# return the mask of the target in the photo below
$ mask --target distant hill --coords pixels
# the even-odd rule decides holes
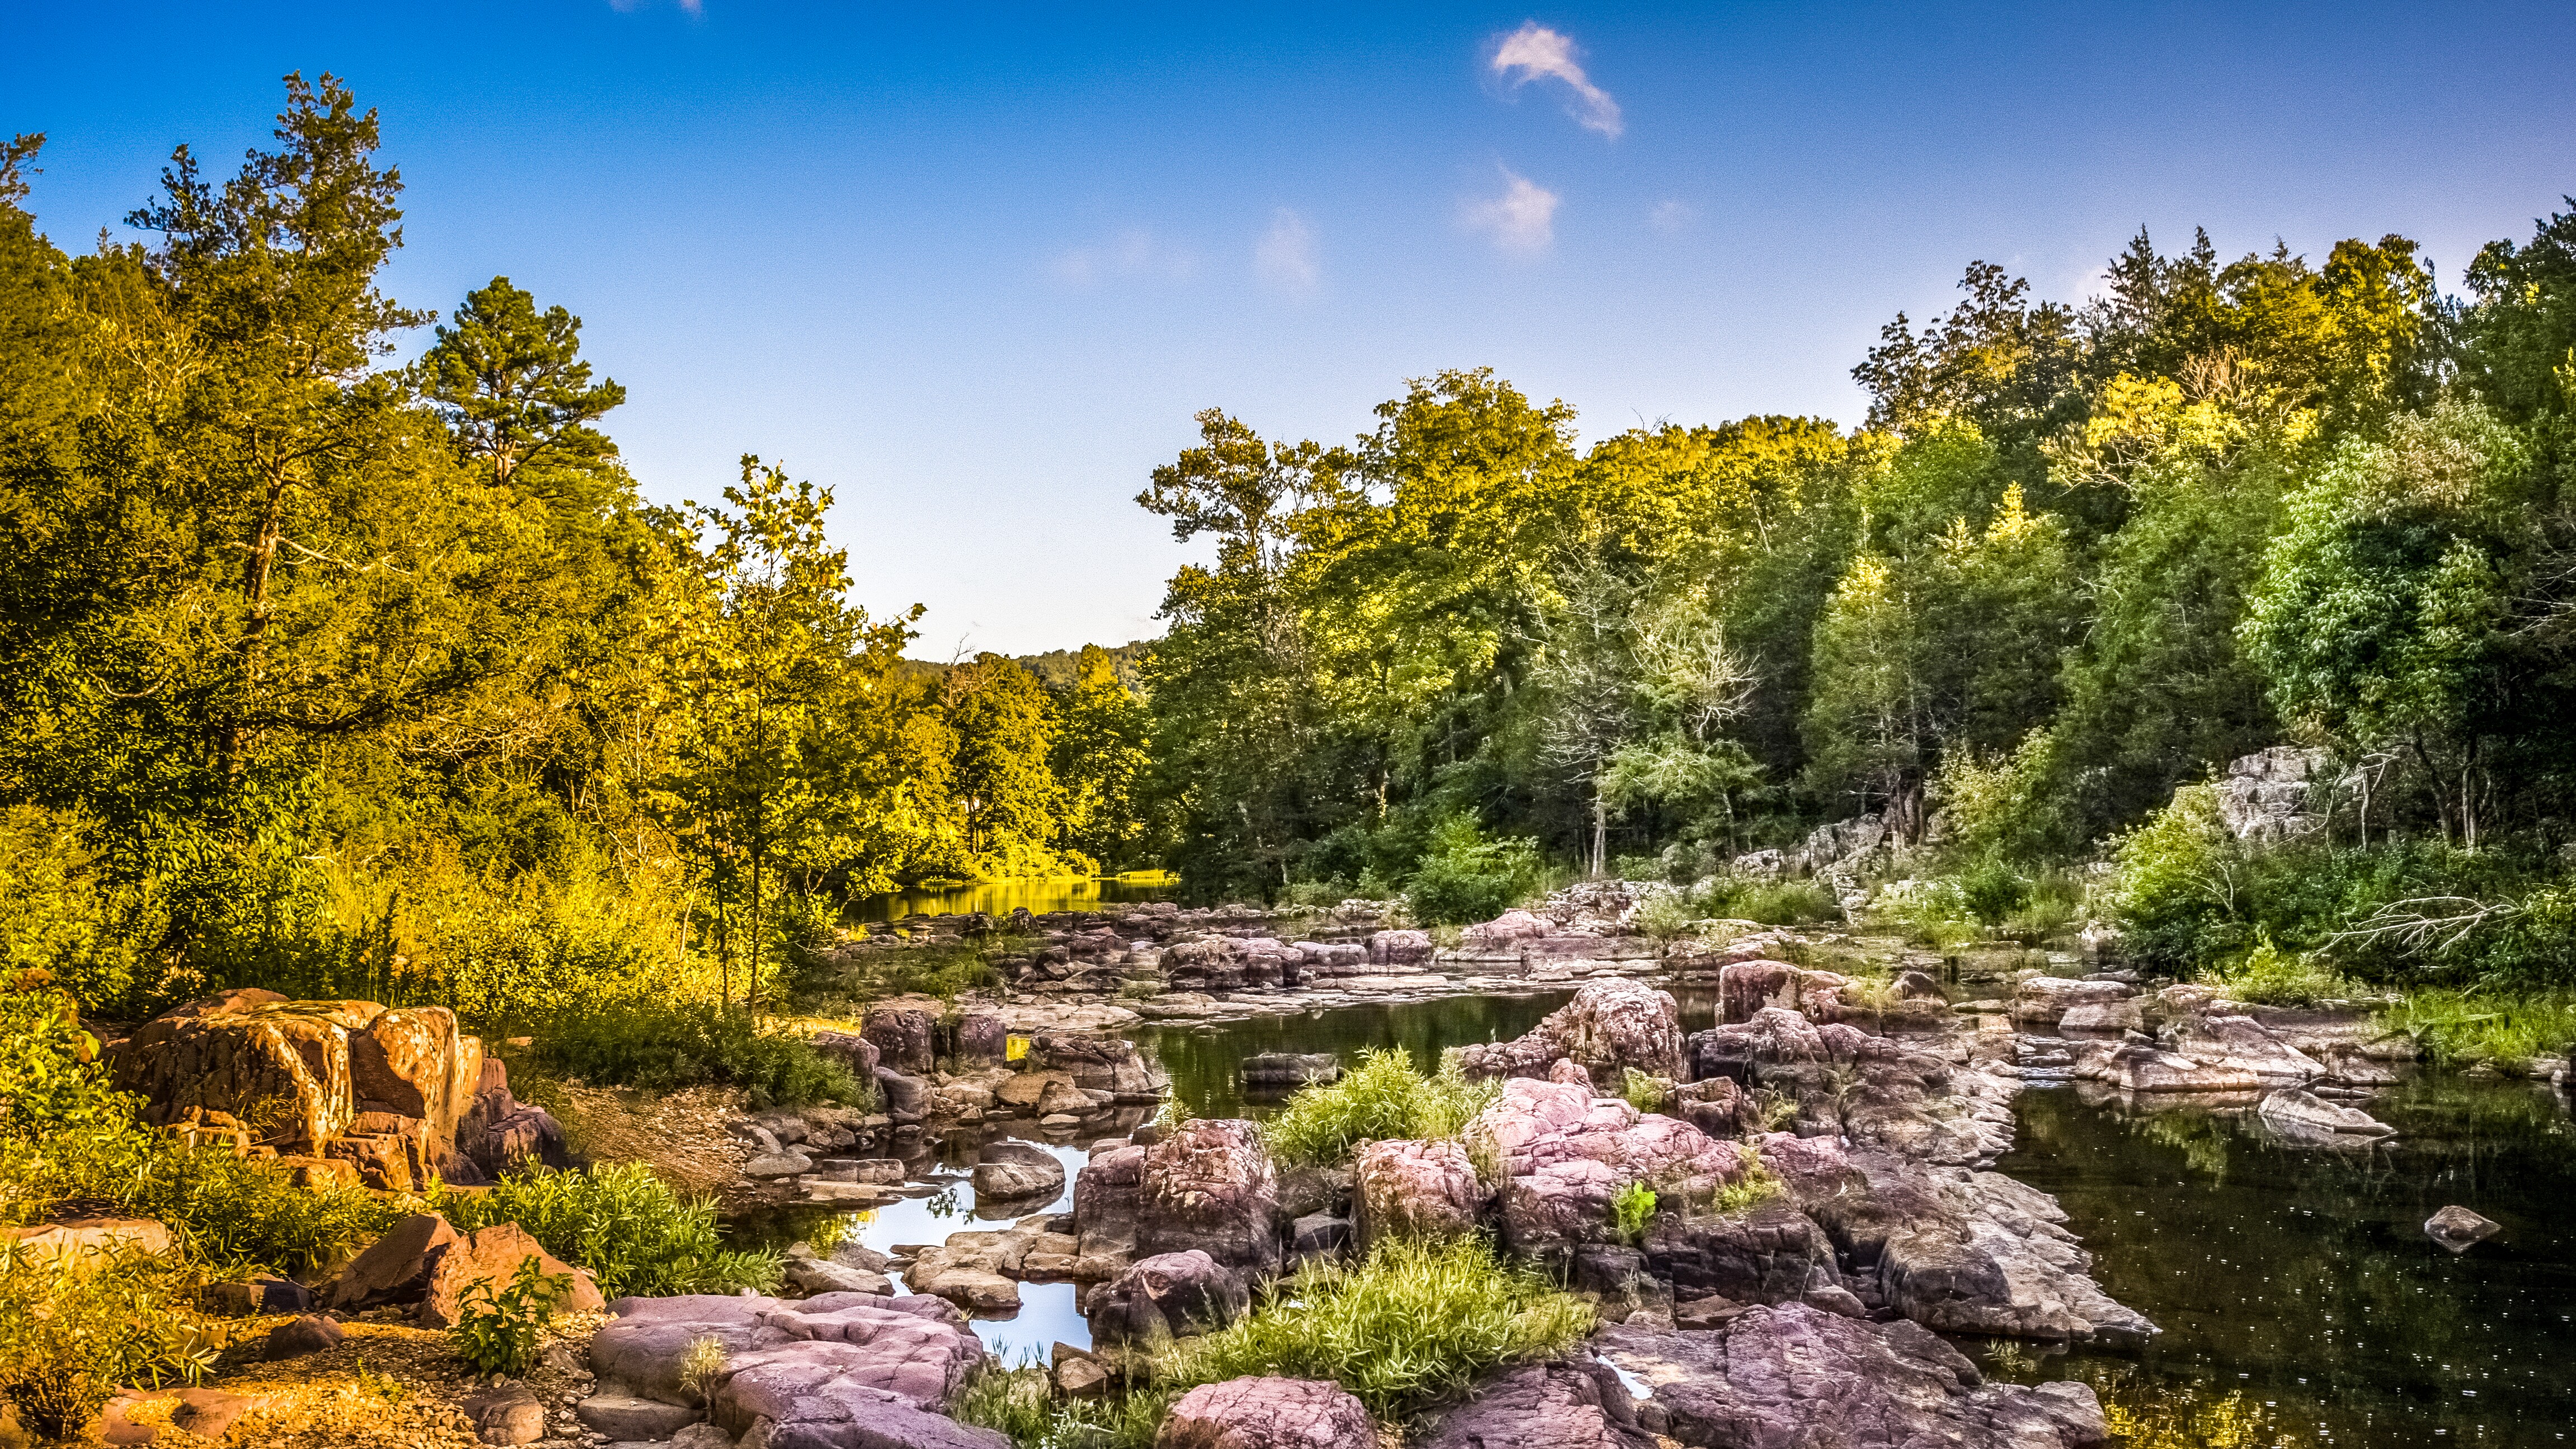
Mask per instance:
[[[1068,689],[1074,684],[1081,651],[1077,648],[1026,656],[1014,656],[1014,661],[1030,671],[1049,690]],[[1132,690],[1139,687],[1137,669],[1145,655],[1155,646],[1153,640],[1136,640],[1120,646],[1102,646],[1110,656],[1119,679]],[[901,661],[907,672],[936,679],[944,677],[952,666],[949,662],[906,659]]]

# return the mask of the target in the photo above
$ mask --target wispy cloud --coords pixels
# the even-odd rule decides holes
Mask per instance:
[[[1462,205],[1461,217],[1469,228],[1488,233],[1502,251],[1534,255],[1549,250],[1553,240],[1553,217],[1560,203],[1560,196],[1505,169],[1506,188],[1501,196],[1488,200],[1470,200]]]
[[[677,0],[678,8],[692,17],[703,17],[703,0]],[[611,8],[621,13],[631,13],[640,8],[644,0],[609,0]]]
[[[1154,279],[1184,282],[1196,273],[1199,260],[1189,249],[1159,240],[1143,228],[1130,228],[1103,242],[1067,250],[1053,258],[1052,269],[1061,280],[1076,286],[1086,287],[1117,279]]]
[[[1312,294],[1320,282],[1320,264],[1316,235],[1311,225],[1294,210],[1282,206],[1275,211],[1270,226],[1257,243],[1253,254],[1256,274],[1264,284],[1280,292],[1296,295]]]
[[[1624,124],[1619,104],[1605,91],[1593,84],[1575,58],[1576,50],[1572,38],[1530,20],[1499,42],[1490,62],[1493,73],[1514,87],[1543,78],[1561,81],[1573,92],[1566,109],[1579,124],[1614,139],[1623,134]]]
[[[1664,199],[1649,209],[1647,219],[1649,227],[1660,234],[1672,235],[1684,230],[1698,219],[1698,209],[1680,199]]]

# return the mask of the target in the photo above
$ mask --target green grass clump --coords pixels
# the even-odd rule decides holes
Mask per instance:
[[[2229,998],[2258,1004],[2280,1006],[2311,1006],[2328,999],[2347,999],[2367,993],[2367,988],[2344,979],[2309,955],[2278,951],[2267,939],[2234,964],[2204,976],[2202,980],[2221,989]]]
[[[1374,1049],[1363,1053],[1359,1064],[1333,1083],[1310,1085],[1298,1091],[1262,1128],[1265,1143],[1275,1158],[1293,1164],[1329,1165],[1349,1160],[1366,1141],[1398,1139],[1456,1138],[1474,1115],[1499,1096],[1499,1083],[1468,1081],[1450,1061],[1426,1077],[1402,1050]]]
[[[989,1368],[968,1384],[950,1404],[948,1414],[959,1421],[997,1431],[1024,1449],[1151,1449],[1178,1389],[1136,1389],[1089,1401],[1056,1399],[1043,1368],[1027,1366],[1014,1369]]]
[[[1640,1113],[1652,1113],[1662,1111],[1669,1103],[1672,1093],[1672,1083],[1632,1067],[1623,1068],[1622,1097]]]
[[[1386,1239],[1356,1266],[1310,1260],[1292,1277],[1275,1284],[1255,1310],[1217,1333],[1177,1343],[1157,1363],[1158,1383],[1180,1387],[1266,1373],[1336,1381],[1383,1423],[1398,1423],[1504,1365],[1560,1354],[1593,1328],[1593,1312],[1586,1303],[1556,1290],[1531,1269],[1502,1260],[1482,1236],[1442,1240]]]
[[[1633,1244],[1642,1242],[1647,1225],[1658,1205],[1658,1195],[1642,1182],[1631,1183],[1612,1198],[1611,1207],[1613,1229],[1621,1241]]]
[[[604,1297],[726,1293],[745,1288],[771,1292],[781,1279],[782,1259],[775,1253],[723,1248],[711,1199],[682,1197],[640,1164],[618,1162],[569,1173],[543,1169],[507,1178],[489,1191],[443,1193],[436,1204],[461,1231],[515,1221],[553,1255],[592,1272]]]
[[[2512,994],[2472,990],[2428,989],[2411,993],[2399,1004],[2377,1013],[2381,1026],[2413,1036],[2433,1060],[2446,1065],[2462,1065],[2485,1060],[2525,1059],[2537,1056],[2565,1056],[2576,1050],[2576,991],[2563,990]]]
[[[1696,916],[1749,920],[1764,924],[1795,927],[1842,921],[1841,905],[1830,888],[1817,880],[1769,880],[1719,875],[1702,884],[1689,906]]]
[[[1742,1212],[1780,1195],[1785,1189],[1784,1185],[1762,1162],[1756,1150],[1748,1144],[1738,1144],[1738,1150],[1746,1172],[1742,1176],[1718,1190],[1706,1205],[1706,1210],[1720,1216]]]
[[[710,1083],[745,1089],[755,1106],[798,1106],[821,1102],[857,1104],[872,1100],[873,1088],[793,1034],[767,1027],[750,1013],[675,1002],[621,1002],[560,1014],[536,1028],[533,1055],[540,1070],[600,1086],[628,1086],[663,1092]]]
[[[226,1340],[225,1326],[202,1316],[191,1306],[205,1275],[182,1261],[123,1249],[89,1250],[63,1254],[25,1251],[14,1245],[0,1246],[0,1398],[15,1410],[20,1426],[50,1440],[77,1440],[118,1386],[196,1383],[212,1365]]]

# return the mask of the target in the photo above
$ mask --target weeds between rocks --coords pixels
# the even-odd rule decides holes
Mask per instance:
[[[602,1163],[580,1171],[539,1170],[506,1178],[488,1190],[440,1193],[437,1206],[461,1232],[514,1221],[557,1258],[591,1271],[604,1298],[776,1290],[784,1260],[773,1252],[724,1249],[712,1199],[682,1196],[644,1166],[631,1163]]]
[[[1456,1138],[1475,1115],[1500,1095],[1500,1083],[1468,1081],[1450,1059],[1436,1073],[1425,1076],[1402,1050],[1372,1049],[1336,1082],[1303,1087],[1262,1128],[1264,1142],[1276,1160],[1299,1165],[1330,1165],[1349,1160],[1363,1143],[1376,1140]]]
[[[661,1092],[717,1083],[742,1089],[754,1107],[792,1107],[827,1102],[857,1105],[872,1099],[872,1087],[780,1024],[758,1019],[748,1012],[688,1004],[622,1002],[562,1013],[536,1030],[530,1056],[541,1070],[596,1086],[630,1086]]]

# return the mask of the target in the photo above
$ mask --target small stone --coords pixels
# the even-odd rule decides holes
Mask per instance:
[[[1087,1357],[1059,1358],[1054,1370],[1055,1384],[1059,1393],[1068,1398],[1078,1399],[1097,1398],[1105,1394],[1108,1382],[1108,1373],[1099,1363]]]
[[[211,1441],[222,1439],[233,1423],[249,1409],[252,1401],[246,1396],[203,1387],[181,1389],[178,1406],[172,1412],[171,1421],[174,1426],[194,1436]]]
[[[272,1330],[266,1341],[264,1357],[272,1362],[334,1348],[347,1337],[339,1323],[328,1316],[306,1315]]]
[[[747,1177],[765,1179],[795,1176],[808,1172],[813,1166],[812,1160],[801,1153],[782,1152],[755,1156],[743,1165],[742,1172]]]

